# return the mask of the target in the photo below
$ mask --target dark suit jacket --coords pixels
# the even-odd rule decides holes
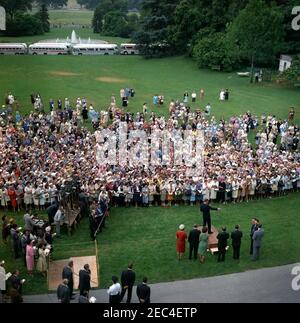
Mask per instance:
[[[22,284],[21,285],[21,280],[18,276],[14,275],[12,275],[11,278],[11,282],[12,288],[18,291],[20,291]]]
[[[143,299],[145,302],[143,303],[150,303],[150,296],[151,292],[150,288],[147,284],[143,283],[142,283],[137,286],[137,291],[136,289],[137,296],[139,299]]]
[[[241,245],[241,241],[243,234],[240,230],[236,230],[231,233],[232,245],[235,246],[239,246]]]
[[[200,210],[203,214],[203,217],[209,218],[210,216],[210,210],[216,210],[218,209],[210,206],[211,205],[205,204],[201,204],[200,209]]]
[[[70,303],[70,292],[68,286],[61,284],[60,284],[57,289],[57,297],[61,302],[62,303]]]
[[[62,275],[62,279],[68,279],[68,285],[73,285],[74,283],[73,278],[73,274],[72,270],[69,266],[65,266],[63,269]]]
[[[217,236],[218,242],[218,249],[220,250],[224,250],[226,248],[227,244],[227,240],[229,239],[229,234],[225,231],[225,233],[224,231],[220,232]]]
[[[133,270],[126,269],[128,270],[123,271],[121,275],[121,283],[122,287],[127,286],[133,286],[135,281],[135,274]]]
[[[90,284],[90,273],[84,269],[79,271],[79,289],[82,290],[89,291],[91,287]]]
[[[258,228],[256,224],[252,224],[251,226],[250,233],[250,237],[252,238],[255,231],[257,231]]]
[[[195,245],[199,244],[199,241],[200,231],[196,229],[192,229],[189,234],[188,238],[188,242],[193,245]]]

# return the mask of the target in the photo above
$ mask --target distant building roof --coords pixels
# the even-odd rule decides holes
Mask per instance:
[[[280,58],[280,60],[289,61],[287,62],[292,62],[293,58],[291,55],[281,55]]]

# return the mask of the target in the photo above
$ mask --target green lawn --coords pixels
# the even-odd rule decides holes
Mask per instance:
[[[93,13],[95,13],[91,10],[49,10],[49,16],[51,25],[52,24],[66,24],[85,25],[92,25]]]
[[[108,219],[107,228],[96,237],[99,248],[101,289],[109,286],[112,273],[120,276],[120,272],[127,266],[128,262],[133,260],[138,282],[145,275],[149,276],[150,283],[211,276],[243,271],[251,269],[281,265],[299,261],[300,253],[300,242],[298,238],[300,227],[299,215],[300,203],[299,194],[294,193],[286,197],[281,197],[268,200],[256,201],[234,205],[221,206],[221,212],[212,212],[212,222],[215,227],[219,228],[225,224],[230,232],[236,223],[240,224],[244,235],[241,251],[241,261],[237,262],[232,259],[232,248],[229,249],[225,263],[217,263],[217,257],[209,254],[204,265],[187,259],[187,252],[183,261],[178,263],[175,246],[175,233],[179,224],[185,223],[187,232],[196,223],[201,223],[201,217],[197,206],[176,207],[168,208],[154,207],[146,209],[142,208],[131,208],[127,209],[113,208]],[[73,237],[68,237],[65,233],[60,240],[55,240],[55,247],[54,259],[67,259],[72,256],[94,255],[94,245],[89,240],[88,220],[84,219]],[[17,266],[21,269],[22,275],[28,279],[24,293],[43,293],[47,291],[46,280],[37,274],[33,278],[26,277],[25,270],[21,261],[14,261],[8,247],[1,246],[0,253],[0,258],[7,261],[9,270]],[[264,225],[265,235],[262,249],[261,260],[254,262],[250,261],[249,254],[249,237],[250,219],[256,215]],[[22,224],[21,214],[14,217]]]
[[[212,114],[219,118],[223,116],[227,118],[233,115],[238,115],[248,111],[258,115],[265,113],[271,113],[281,118],[287,118],[289,106],[294,106],[296,110],[296,121],[299,122],[299,110],[300,94],[299,89],[291,88],[283,88],[273,83],[255,84],[249,84],[249,78],[240,78],[234,73],[223,73],[197,69],[196,65],[192,60],[182,57],[177,57],[162,59],[146,60],[141,57],[113,56],[52,57],[36,56],[2,56],[0,60],[0,84],[2,99],[8,91],[14,93],[20,104],[22,113],[28,112],[31,108],[29,98],[30,93],[37,92],[41,95],[48,109],[48,100],[68,97],[74,102],[77,97],[85,97],[98,109],[104,109],[110,104],[110,95],[115,94],[120,105],[119,90],[123,87],[133,87],[136,91],[136,97],[129,101],[129,110],[134,111],[140,111],[145,101],[151,109],[152,97],[155,93],[165,95],[165,106],[155,108],[156,112],[168,115],[168,102],[172,99],[181,99],[185,90],[198,92],[202,87],[205,91],[205,98],[203,102],[199,101],[192,105],[193,108],[204,107],[209,101],[212,106]],[[226,102],[218,102],[220,88],[230,88],[230,100]]]

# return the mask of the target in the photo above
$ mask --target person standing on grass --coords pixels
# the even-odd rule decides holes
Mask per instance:
[[[251,241],[250,242],[250,255],[254,254],[253,253],[253,237],[254,233],[258,228],[259,220],[256,218],[252,218],[251,222],[250,237]]]
[[[63,207],[61,206],[59,206],[57,212],[55,213],[54,220],[56,227],[56,237],[59,238],[60,238],[60,227],[63,221],[64,216],[63,213]]]
[[[206,251],[207,253],[208,243],[208,239],[209,237],[207,231],[208,231],[207,227],[204,226],[202,229],[202,233],[200,234],[199,241],[199,249],[198,254],[199,252],[199,258],[201,263],[204,263],[205,259]]]
[[[178,258],[178,260],[181,260],[185,251],[185,244],[187,239],[187,235],[185,231],[184,232],[185,227],[184,224],[182,224],[179,226],[179,230],[176,233],[176,247]]]
[[[264,236],[264,231],[262,228],[262,224],[258,224],[258,228],[254,233],[252,238],[253,240],[253,253],[252,260],[255,261],[259,259],[259,255],[262,243],[262,240]]]
[[[73,261],[69,261],[68,265],[63,268],[62,275],[62,279],[66,279],[68,280],[68,284],[67,284],[69,289],[70,295],[70,299],[72,299],[73,295],[74,282],[73,273],[73,265],[74,267]]]
[[[137,296],[139,300],[140,304],[149,304],[150,302],[151,290],[149,286],[147,285],[147,281],[148,281],[147,277],[144,277],[142,283],[138,285],[136,290]]]
[[[218,262],[222,261],[223,262],[225,261],[225,257],[227,244],[227,240],[229,239],[229,235],[226,231],[226,227],[223,227],[221,232],[217,235],[218,243]]]
[[[195,224],[193,228],[189,233],[188,240],[190,248],[189,251],[189,260],[193,259],[192,258],[192,253],[195,261],[197,259],[197,255],[199,243],[199,239],[200,231],[199,225]]]
[[[29,276],[30,275],[32,275],[32,273],[34,266],[34,240],[33,240],[29,242],[28,243],[26,247],[26,264]]]
[[[240,253],[241,241],[243,234],[241,230],[240,232],[240,226],[236,224],[235,229],[231,234],[232,243],[233,251],[233,259],[239,260],[240,256]]]
[[[128,266],[127,270],[124,270],[121,275],[121,281],[122,289],[121,293],[120,302],[122,301],[125,295],[125,294],[127,290],[127,299],[126,303],[131,303],[133,284],[134,286],[135,278],[136,276],[134,271],[132,270],[133,266],[133,265],[131,262]]]

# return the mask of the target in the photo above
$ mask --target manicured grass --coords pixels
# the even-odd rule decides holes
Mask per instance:
[[[201,217],[198,206],[193,206],[164,208],[158,207],[120,209],[122,208],[113,208],[108,219],[107,228],[97,236],[100,268],[100,288],[106,288],[110,283],[112,274],[119,275],[126,265],[133,260],[138,282],[144,275],[148,276],[151,283],[211,276],[237,272],[264,267],[268,267],[297,262],[300,256],[300,242],[298,238],[300,228],[299,215],[300,203],[299,194],[293,193],[288,196],[265,200],[233,205],[219,206],[223,209],[219,212],[212,212],[212,224],[219,229],[225,224],[230,232],[236,224],[240,224],[244,235],[241,251],[241,259],[239,263],[232,259],[232,247],[228,251],[225,263],[218,263],[215,255],[208,254],[204,265],[187,259],[188,255],[187,250],[184,259],[179,263],[177,259],[175,245],[175,233],[179,224],[185,223],[187,233],[195,223],[201,223]],[[54,246],[55,250],[53,259],[67,259],[72,256],[81,256],[95,254],[94,244],[90,241],[89,236],[88,219],[82,220],[78,229],[71,238],[64,234],[60,240],[56,239]],[[0,258],[5,259],[8,265],[8,271],[18,266],[21,270],[22,274],[28,281],[24,289],[24,293],[45,293],[47,289],[46,280],[36,273],[34,278],[26,276],[22,260],[15,262],[9,249],[1,245]],[[258,217],[264,225],[265,233],[260,261],[252,262],[249,257],[249,250],[250,240],[249,235],[250,221],[253,216]],[[21,214],[15,217],[19,224],[23,223]]]
[[[178,262],[176,254],[175,233],[180,223],[185,223],[187,233],[195,223],[201,223],[202,219],[198,207],[174,207],[167,209],[153,207],[148,209],[114,209],[109,220],[109,225],[103,234],[100,234],[98,239],[100,248],[100,264],[102,287],[108,287],[112,274],[120,275],[121,270],[125,268],[128,262],[133,261],[137,275],[137,280],[140,281],[144,275],[148,276],[151,282],[173,281],[181,279],[219,275],[264,267],[268,267],[290,263],[297,262],[300,256],[300,243],[298,236],[300,227],[299,216],[300,203],[299,194],[292,194],[287,197],[281,197],[269,200],[257,201],[235,205],[219,206],[223,209],[219,212],[212,211],[212,224],[220,230],[223,225],[227,225],[228,231],[232,231],[235,224],[240,224],[244,235],[241,251],[241,259],[239,263],[232,259],[232,246],[228,251],[225,263],[217,263],[217,256],[208,254],[205,265],[201,265],[198,261],[189,261],[187,250],[184,261]],[[249,252],[250,240],[249,235],[250,221],[253,216],[260,218],[265,230],[265,236],[262,249],[261,260],[254,262],[250,261]]]
[[[77,97],[86,97],[88,101],[93,103],[97,110],[109,107],[111,94],[115,94],[120,105],[119,90],[123,87],[133,87],[136,91],[136,95],[129,103],[129,111],[141,111],[143,103],[147,102],[151,111],[152,106],[152,96],[157,93],[165,95],[165,105],[154,109],[160,114],[168,115],[168,102],[172,99],[181,99],[185,90],[199,92],[202,87],[205,91],[205,99],[201,103],[199,99],[196,103],[191,105],[193,109],[199,107],[203,108],[209,101],[212,106],[212,113],[217,119],[223,116],[227,118],[250,111],[254,114],[271,113],[283,119],[287,118],[289,107],[293,105],[296,109],[296,122],[299,122],[299,89],[291,88],[283,88],[273,83],[249,84],[249,78],[240,78],[234,73],[223,73],[206,70],[199,70],[191,59],[180,57],[150,60],[146,60],[141,57],[113,56],[87,56],[77,57],[69,56],[65,57],[59,56],[24,56],[17,57],[2,56],[0,60],[0,84],[2,99],[9,90],[15,94],[21,106],[20,110],[24,113],[31,110],[29,98],[30,93],[35,92],[40,93],[44,101],[47,111],[50,98],[56,99],[68,97],[74,103]],[[226,87],[230,89],[230,100],[226,102],[219,102],[219,90]],[[74,73],[74,75],[61,76],[61,73]],[[104,82],[100,77],[107,78]]]
[[[51,25],[52,24],[66,24],[85,25],[91,25],[92,23],[93,16],[94,12],[91,10],[49,10],[49,16]]]

